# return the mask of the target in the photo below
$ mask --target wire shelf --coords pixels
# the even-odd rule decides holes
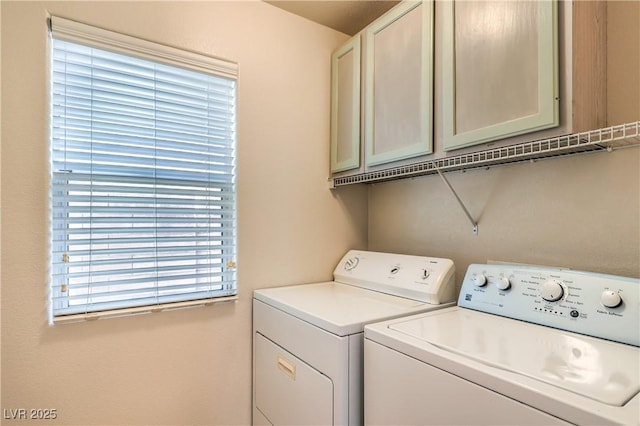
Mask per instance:
[[[368,172],[349,176],[330,178],[331,187],[335,187],[361,183],[372,183],[438,173],[438,170],[442,171],[465,170],[474,168],[492,166],[543,158],[555,157],[588,152],[609,151],[625,147],[640,146],[640,121],[584,132],[496,148],[488,149],[476,152],[435,159],[404,166],[400,166],[378,171]]]

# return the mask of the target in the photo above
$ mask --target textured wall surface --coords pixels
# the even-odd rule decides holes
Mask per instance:
[[[57,419],[46,424],[176,424],[248,424],[251,419],[251,296],[254,288],[330,279],[334,265],[348,248],[366,248],[366,188],[353,188],[332,192],[327,188],[329,124],[330,54],[347,36],[298,17],[260,1],[204,2],[2,2],[2,409],[56,408]],[[47,326],[48,204],[48,48],[47,17],[51,14],[180,48],[239,62],[238,121],[239,299],[236,303],[154,314],[54,326]]]

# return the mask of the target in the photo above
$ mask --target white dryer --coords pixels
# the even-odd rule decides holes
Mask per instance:
[[[455,302],[455,282],[453,261],[447,259],[350,250],[335,268],[334,281],[273,288],[255,291],[253,302],[253,424],[278,425],[356,425],[363,423],[363,331],[365,324],[392,318],[453,306]]]
[[[636,425],[640,423],[640,280],[560,269],[507,265],[470,265],[463,282],[457,306],[439,311],[365,326],[365,424],[482,424],[487,425],[512,424],[613,424]]]

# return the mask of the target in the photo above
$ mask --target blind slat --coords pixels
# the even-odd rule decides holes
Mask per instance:
[[[176,254],[169,256],[154,256],[150,254],[146,257],[142,257],[130,258],[129,261],[134,265],[138,263],[143,263],[156,262],[160,264],[197,261],[201,264],[222,265],[233,258],[231,254],[214,258],[212,258],[207,254],[202,253],[200,254]],[[92,261],[75,261],[66,266],[70,268],[90,266]],[[110,265],[116,265],[121,263],[119,259],[108,259],[101,261],[101,265],[107,267]],[[63,252],[56,252],[59,254],[63,254]],[[54,251],[54,257],[56,254]]]
[[[152,49],[133,56],[122,54],[120,48],[100,49],[104,44],[93,45],[92,36],[84,37],[82,31],[95,31],[103,36],[111,34],[79,24],[54,18],[52,47],[51,230],[51,289],[52,317],[119,310],[140,309],[145,306],[235,296],[237,292],[235,270],[236,243],[235,184],[235,80],[228,74],[195,72],[207,59],[196,66],[169,66],[165,50],[159,63],[152,60]],[[225,66],[218,59],[215,66]]]
[[[156,289],[161,290],[173,290],[184,288],[220,286],[221,282],[213,280],[223,275],[219,273],[203,272],[197,273],[205,268],[200,268],[189,273],[171,275],[163,274],[157,277],[155,273],[148,274],[140,273],[143,276],[137,277],[137,273],[128,275],[112,275],[110,279],[102,281],[100,279],[106,276],[98,274],[91,274],[91,282],[87,284],[73,285],[69,285],[69,292],[76,292],[76,294],[69,296],[69,299],[82,299],[81,291],[86,290],[95,296],[116,297],[129,293],[152,292]],[[166,283],[179,282],[181,281],[185,283],[172,285]],[[121,288],[114,294],[113,288]],[[77,275],[77,277],[86,278],[88,276]],[[73,280],[76,276],[74,276],[70,278]],[[119,279],[120,276],[124,277]]]

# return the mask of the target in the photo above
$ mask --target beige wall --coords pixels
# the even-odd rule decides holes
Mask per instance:
[[[349,188],[333,192],[327,189],[330,75],[329,53],[347,38],[342,34],[294,16],[260,1],[206,2],[118,2],[106,3],[84,2],[51,3],[2,1],[2,365],[2,409],[55,408],[59,419],[45,424],[246,424],[250,421],[251,393],[251,290],[261,287],[329,279],[335,263],[348,248],[366,248],[366,188]],[[232,304],[50,327],[47,323],[47,40],[46,21],[48,13],[201,53],[222,57],[239,63],[238,114],[239,302]]]
[[[640,277],[640,148],[634,147],[613,152],[594,154],[462,172],[448,173],[447,177],[479,224],[479,234],[474,237],[471,225],[451,193],[437,175],[373,185],[369,189],[369,249],[446,257],[454,259],[459,286],[469,263],[485,263],[490,260],[550,265],[636,277]],[[640,31],[637,24],[640,19],[640,5],[636,2],[608,2],[607,102],[609,126],[640,120]]]

